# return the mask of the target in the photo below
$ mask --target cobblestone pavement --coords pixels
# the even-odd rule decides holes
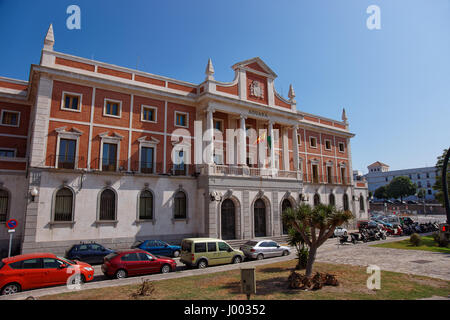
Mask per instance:
[[[388,240],[364,243],[360,243],[356,245],[350,244],[338,245],[338,239],[329,239],[318,251],[316,261],[340,264],[347,264],[361,266],[376,265],[383,270],[434,277],[446,280],[450,280],[450,254],[417,250],[406,250],[387,248],[374,247],[370,245],[386,242],[399,241],[410,237],[389,237]]]

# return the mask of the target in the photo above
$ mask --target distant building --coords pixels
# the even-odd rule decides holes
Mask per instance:
[[[388,165],[378,161],[366,167],[368,168],[368,173],[364,176],[368,183],[368,189],[373,193],[379,187],[389,184],[395,177],[402,176],[410,178],[412,182],[416,184],[418,189],[424,189],[426,192],[425,200],[435,200],[434,196],[436,191],[432,188],[436,180],[436,167],[427,167],[389,171],[389,165]],[[414,195],[406,198],[403,200],[418,200],[418,197]]]

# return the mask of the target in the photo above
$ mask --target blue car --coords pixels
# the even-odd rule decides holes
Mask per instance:
[[[66,251],[65,257],[70,260],[77,260],[85,262],[91,264],[102,264],[105,256],[111,253],[114,253],[115,251],[96,243],[81,243],[79,244],[73,245],[70,249]]]
[[[138,241],[133,244],[132,248],[138,248],[159,256],[179,257],[181,250],[181,246],[170,245],[164,241],[158,240],[146,240],[142,241]]]

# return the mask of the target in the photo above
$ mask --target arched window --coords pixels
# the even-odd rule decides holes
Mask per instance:
[[[314,206],[316,206],[320,204],[320,198],[319,194],[315,194],[313,199],[314,201]]]
[[[335,206],[335,197],[333,193],[332,192],[329,196],[329,204]]]
[[[360,205],[360,211],[364,211],[365,210],[364,203],[364,198],[362,194],[361,194],[359,199]]]
[[[9,203],[9,193],[5,190],[1,190],[0,188],[0,222],[6,222],[8,213]]]
[[[349,195],[345,194],[343,196],[343,208],[345,211],[350,209],[349,208],[348,196]]]
[[[187,217],[186,194],[182,191],[178,191],[175,196],[174,199],[174,219],[186,219]]]
[[[54,221],[73,221],[73,193],[68,187],[64,187],[57,191],[55,198],[54,209]]]
[[[110,189],[106,189],[101,193],[100,200],[100,207],[99,220],[112,221],[116,219],[116,196],[114,192]]]
[[[148,190],[145,190],[141,192],[139,200],[139,220],[152,220],[153,218],[153,197],[152,193]]]

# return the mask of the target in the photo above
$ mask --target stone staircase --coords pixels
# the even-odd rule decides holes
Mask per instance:
[[[288,238],[288,236],[286,235],[281,235],[283,236],[263,237],[248,239],[226,240],[226,242],[231,246],[236,249],[239,249],[240,246],[244,244],[249,240],[272,240],[280,244],[287,244]]]

